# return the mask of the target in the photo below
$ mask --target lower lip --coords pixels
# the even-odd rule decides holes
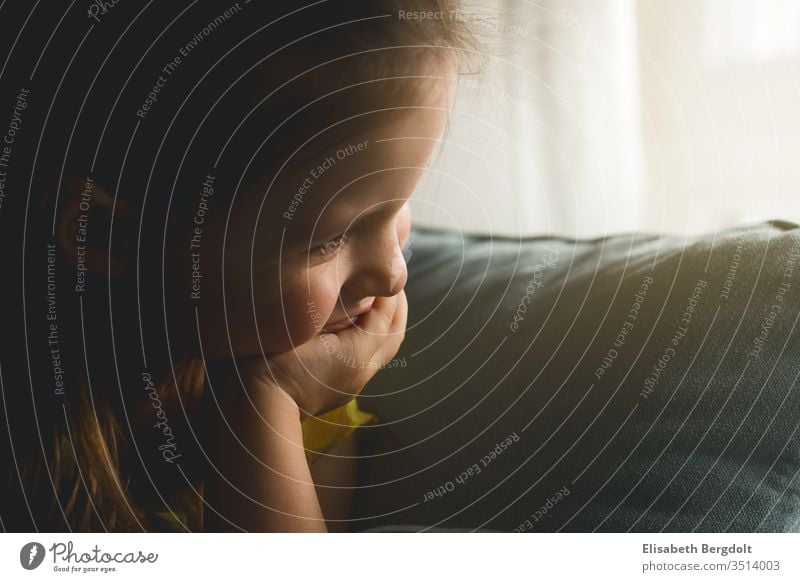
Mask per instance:
[[[356,324],[364,314],[360,314],[360,315],[337,322],[333,324],[326,325],[319,333],[335,333],[341,331],[350,327]]]

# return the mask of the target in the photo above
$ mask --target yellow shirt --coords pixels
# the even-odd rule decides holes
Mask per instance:
[[[357,427],[373,422],[376,418],[374,414],[360,410],[355,399],[345,405],[318,416],[306,419],[302,424],[303,440],[307,456],[310,461],[314,454],[326,450],[337,441],[351,435]]]

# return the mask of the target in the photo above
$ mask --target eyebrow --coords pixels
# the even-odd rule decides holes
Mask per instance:
[[[348,220],[343,211],[342,216],[330,219],[331,224],[336,224],[336,228],[322,229],[311,226],[314,230],[314,237],[310,238],[309,229],[297,229],[293,231],[293,236],[287,238],[288,244],[284,243],[284,249],[297,247],[306,250],[333,239],[350,230],[377,214],[388,213],[396,214],[409,198],[401,199],[397,198],[377,204],[371,209],[359,213],[355,219]],[[315,225],[319,227],[319,221]]]
[[[313,224],[306,227],[288,229],[283,244],[283,251],[287,254],[293,254],[313,248],[318,245],[333,239],[344,232],[344,228],[340,226],[334,229],[322,230],[315,227],[313,239],[310,231],[314,226]],[[355,223],[351,222],[351,227]],[[359,218],[356,222],[360,222]]]

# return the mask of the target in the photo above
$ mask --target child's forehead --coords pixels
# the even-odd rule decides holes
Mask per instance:
[[[423,170],[407,167],[388,167],[377,171],[354,174],[353,179],[346,182],[334,179],[325,180],[318,171],[314,173],[321,178],[316,182],[303,180],[292,192],[279,194],[270,211],[262,218],[271,229],[283,231],[287,240],[306,244],[326,240],[357,224],[362,224],[375,214],[396,212],[408,199],[412,193],[416,176]],[[319,170],[323,171],[333,171],[335,157],[320,163]]]
[[[410,196],[441,140],[448,116],[450,102],[440,98],[427,107],[410,109],[390,122],[340,140],[335,145],[318,148],[300,168],[264,178],[263,183],[240,198],[233,228],[245,232],[255,226],[257,230],[257,244],[265,260],[277,259],[282,254],[297,252],[335,237],[348,229],[365,225],[372,215],[388,216],[398,211]]]
[[[432,152],[440,142],[448,111],[442,108],[424,108],[410,111],[392,123],[344,140],[326,148],[322,148],[299,169],[284,173],[274,180],[264,193],[269,204],[272,216],[280,215],[284,220],[291,221],[301,210],[353,212],[383,201],[388,201],[408,194],[405,190],[410,179],[418,175],[427,165]]]

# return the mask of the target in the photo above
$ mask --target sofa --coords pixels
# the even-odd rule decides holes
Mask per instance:
[[[356,531],[640,532],[800,532],[800,358],[800,225],[775,219],[692,237],[668,236],[636,232],[583,241],[554,237],[509,238],[414,227],[407,252],[409,317],[406,338],[397,356],[376,375],[359,397],[359,406],[376,414],[378,422],[359,428],[360,458],[352,529]]]

